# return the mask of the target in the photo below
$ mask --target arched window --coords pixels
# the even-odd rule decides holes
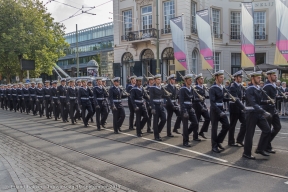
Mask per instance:
[[[197,70],[198,60],[198,51],[196,50],[195,49],[192,53],[192,61],[191,70],[195,73],[197,74]]]

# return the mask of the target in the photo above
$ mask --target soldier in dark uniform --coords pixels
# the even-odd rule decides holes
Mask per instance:
[[[242,146],[243,148],[244,144],[243,143],[246,131],[246,125],[245,114],[242,110],[240,106],[236,103],[232,101],[231,100],[229,104],[230,120],[230,127],[228,137],[228,145],[231,146],[237,146],[235,147]],[[243,95],[243,90],[244,92],[241,82],[242,84],[242,79],[243,75],[242,74],[242,70],[241,70],[233,74],[234,80],[230,87],[230,91],[231,95],[237,98],[241,101],[242,101]],[[235,132],[235,128],[238,120],[239,120],[241,124],[240,126],[240,130],[237,137],[236,142],[235,144],[235,140],[234,136]]]
[[[85,127],[87,127],[89,124],[89,120],[91,117],[93,112],[91,103],[90,101],[90,97],[94,95],[93,94],[91,90],[87,87],[86,80],[82,80],[82,87],[79,88],[78,95],[78,100],[79,108],[81,108],[82,114],[82,119]],[[86,114],[86,109],[88,112],[87,117]]]
[[[134,109],[133,104],[132,104],[130,96],[128,98],[128,105],[130,113],[129,116],[129,129],[131,130],[135,130],[134,127],[134,112],[135,114]],[[136,81],[136,76],[132,76],[128,79],[130,79],[130,84],[128,84],[126,88],[126,92],[130,94],[131,89],[134,87],[135,87]]]
[[[35,117],[37,112],[36,109],[36,97],[37,99],[36,95],[36,91],[35,82],[31,82],[31,86],[28,90],[29,92],[30,106],[33,114]]]
[[[104,86],[102,84],[102,77],[98,77],[97,80],[97,86],[95,86],[93,90],[95,106],[96,114],[96,122],[97,130],[100,131],[101,129],[100,125],[101,126],[104,128],[105,128],[105,121],[107,120],[108,114],[108,107],[107,103],[108,93]],[[100,119],[101,116],[101,121]]]
[[[204,79],[202,73],[196,75],[195,79],[196,83],[195,88],[200,96],[202,96],[204,99],[200,99],[198,95],[194,93],[193,107],[195,111],[198,123],[200,120],[202,115],[204,118],[204,122],[200,131],[198,135],[204,138],[205,139],[207,139],[204,134],[204,132],[207,132],[209,127],[210,121],[210,116],[206,105],[205,102],[205,98],[210,98],[206,96],[205,92],[207,88],[203,85],[204,81]]]
[[[230,127],[228,119],[224,111],[224,101],[228,101],[230,100],[224,98],[224,92],[222,82],[223,84],[224,76],[224,70],[221,70],[213,74],[215,78],[215,83],[210,87],[209,91],[210,105],[211,105],[210,110],[210,115],[212,127],[211,135],[212,149],[213,152],[219,153],[222,152],[218,149],[224,150],[224,149],[221,144],[224,140]],[[218,124],[219,120],[222,125],[222,129],[218,135],[217,136]]]
[[[122,132],[121,129],[121,127],[125,118],[125,112],[122,104],[122,100],[121,99],[125,97],[128,97],[129,95],[128,93],[124,93],[123,94],[124,90],[118,86],[120,86],[120,77],[115,77],[112,81],[114,85],[115,86],[111,86],[109,90],[109,102],[113,115],[113,123],[114,133],[116,134],[120,133],[118,131]]]
[[[151,124],[152,118],[151,107],[150,103],[150,99],[146,99],[146,107],[148,115],[147,126],[147,133],[153,133]],[[148,85],[145,87],[146,89],[147,94],[150,95],[149,90],[151,86],[154,86],[154,77],[146,77],[148,80]]]
[[[161,79],[162,75],[160,74],[158,74],[154,76],[155,84],[156,85],[149,88],[150,100],[150,104],[152,109],[151,112],[153,115],[153,121],[154,139],[157,141],[162,141],[160,134],[162,130],[166,123],[166,117],[165,110],[163,104],[163,98],[167,98],[167,102],[171,102],[170,96],[172,95],[170,93],[165,91],[161,85]],[[160,122],[158,125],[159,120],[160,118]]]
[[[270,103],[266,103],[262,105],[262,106],[264,110],[271,114],[272,118],[268,119],[268,123],[272,130],[271,134],[270,141],[267,147],[266,152],[271,153],[276,153],[275,149],[274,151],[271,144],[271,143],[275,137],[281,129],[281,125],[279,116],[277,111],[275,105],[274,105]],[[277,95],[277,89],[275,83],[277,79],[277,74],[276,76],[277,70],[278,69],[274,69],[266,72],[267,76],[267,80],[263,88],[264,91],[266,91],[267,95],[275,101],[277,97],[277,99],[281,99],[284,97]],[[269,101],[269,100],[265,94],[263,94],[263,100],[265,101]]]
[[[51,103],[53,108],[53,112],[55,120],[56,122],[59,117],[60,105],[60,103],[57,91],[57,81],[53,81],[52,84],[52,86],[50,90],[51,90]]]
[[[4,101],[4,107],[7,111],[8,105],[8,101],[7,92],[8,86],[6,85],[4,85],[3,95]]]
[[[260,128],[262,132],[259,141],[256,153],[265,156],[270,156],[265,151],[269,142],[271,134],[271,131],[266,118],[270,118],[271,114],[266,111],[260,106],[262,102],[261,89],[259,86],[261,81],[262,71],[258,71],[250,74],[251,78],[252,84],[250,84],[246,91],[246,132],[244,146],[244,150],[243,157],[250,159],[255,159],[255,157],[251,155],[251,153],[256,125]]]
[[[173,114],[174,112],[176,115],[176,121],[174,125],[173,132],[174,132],[179,134],[178,129],[180,129],[181,119],[180,109],[178,103],[177,104],[178,94],[178,90],[175,86],[175,82],[176,78],[175,74],[173,74],[166,78],[168,78],[169,83],[166,88],[166,90],[170,93],[171,93],[170,99],[171,99],[171,103],[169,102],[170,100],[166,103],[167,115],[167,136],[170,137],[174,137],[171,132],[171,122]]]
[[[90,118],[92,124],[94,122],[93,119],[93,118],[96,112],[95,104],[94,100],[94,96],[90,96],[90,100],[92,107],[92,112],[93,110],[91,117]],[[87,80],[87,85],[90,90],[91,90],[92,93],[93,91],[93,87],[92,82],[90,79],[88,82]]]
[[[22,83],[20,83],[18,84],[17,93],[18,101],[17,110],[21,112],[21,113],[25,111],[24,102],[22,95],[22,91],[23,87]]]
[[[30,112],[30,105],[31,107],[30,103],[29,88],[29,83],[25,83],[24,86],[23,90],[22,88],[22,93],[21,93],[23,100],[25,110],[24,110],[28,115]]]
[[[81,110],[80,112],[81,109],[79,107],[79,103],[76,107],[76,114],[75,115],[78,120],[81,120]],[[76,90],[78,94],[79,89],[82,85],[81,80],[77,80],[76,83],[77,83]]]
[[[4,110],[4,85],[1,84],[0,89],[0,105],[3,110]]]
[[[36,94],[37,100],[36,98],[37,110],[39,113],[40,117],[42,117],[44,113],[44,91],[42,87],[42,82],[38,82],[37,85]]]
[[[102,83],[103,87],[107,90],[108,93],[109,91],[109,86],[108,88],[106,84],[107,78],[102,78]],[[108,103],[109,103],[108,98],[106,98],[107,103],[107,107],[108,113],[109,115],[110,111],[111,111]],[[105,126],[107,123],[107,119],[104,124]],[[109,96],[109,93],[108,94]]]
[[[51,93],[50,81],[46,80],[48,81],[45,81],[45,88],[43,89],[44,95],[44,102],[45,110],[46,118],[48,119],[52,118],[52,107],[51,100],[52,102]]]
[[[67,93],[66,80],[64,79],[61,80],[61,85],[57,87],[58,100],[60,105],[61,110],[61,114],[62,120],[65,124],[65,122],[69,122],[68,119],[68,110],[67,101],[66,99]]]
[[[194,97],[193,90],[191,87],[192,86],[193,78],[193,74],[189,74],[183,77],[184,82],[185,80],[185,85],[180,89],[179,94],[179,100],[180,104],[181,112],[183,127],[183,146],[188,147],[192,147],[189,143],[189,135],[193,132],[198,131],[199,124],[196,116],[195,111],[192,106],[194,106],[192,102]],[[190,125],[188,129],[189,121],[192,123]]]
[[[69,107],[69,114],[71,121],[71,122],[74,126],[75,123],[77,123],[76,116],[76,111],[78,107],[78,92],[75,86],[75,82],[74,80],[70,80],[70,85],[67,89],[67,104]]]
[[[12,108],[14,111],[15,113],[17,110],[17,104],[18,100],[17,93],[17,86],[18,85],[14,84],[12,89],[11,90],[12,105],[13,107]]]
[[[144,127],[148,119],[148,115],[146,107],[144,98],[149,99],[147,94],[145,94],[145,93],[142,86],[142,77],[136,77],[136,84],[130,91],[130,96],[131,102],[134,108],[134,110],[136,114],[136,131],[137,137],[141,137],[142,131],[141,131]]]

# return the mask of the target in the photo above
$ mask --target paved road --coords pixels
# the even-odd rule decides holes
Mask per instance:
[[[288,157],[287,145],[287,141],[288,130],[287,121],[282,120],[283,128],[274,143],[274,147],[277,151],[277,154],[267,158],[256,155],[257,161],[251,161],[241,158],[243,148],[227,148],[223,153],[219,154],[212,153],[210,147],[210,140],[199,142],[201,143],[192,143],[193,147],[189,149],[182,148],[182,138],[178,135],[173,138],[165,138],[165,130],[161,134],[165,140],[161,143],[153,141],[153,134],[144,134],[144,138],[135,138],[135,131],[131,131],[127,130],[128,121],[127,117],[122,128],[125,131],[119,135],[112,134],[111,114],[109,118],[107,129],[99,132],[92,126],[84,128],[82,124],[72,125],[45,119],[17,113],[0,111],[0,140],[2,135],[6,135],[14,139],[14,142],[21,142],[42,152],[49,155],[49,157],[63,160],[72,166],[76,166],[117,183],[122,186],[125,186],[132,190],[141,191],[187,191],[191,190],[198,191],[287,191],[288,171],[287,161]],[[255,137],[255,142],[257,142],[259,135],[258,131]]]

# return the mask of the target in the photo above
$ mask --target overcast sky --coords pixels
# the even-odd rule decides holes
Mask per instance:
[[[49,12],[50,12],[57,22],[63,21],[66,28],[65,32],[68,33],[76,30],[76,24],[78,24],[78,30],[90,27],[109,22],[113,21],[108,17],[113,18],[113,15],[108,13],[113,11],[113,0],[57,0],[53,1],[49,0],[43,0],[43,1],[47,8]],[[92,9],[89,13],[95,13],[98,15],[82,14],[78,16],[73,17],[65,21],[64,20],[68,18],[78,11],[76,8],[82,8],[82,4],[86,7],[91,7],[95,6],[96,8]],[[65,3],[74,7],[70,7],[60,3]],[[87,8],[83,10],[89,10]],[[81,14],[81,11],[77,12]]]

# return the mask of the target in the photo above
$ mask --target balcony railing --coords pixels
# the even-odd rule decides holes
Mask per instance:
[[[191,33],[196,34],[197,34],[197,28],[196,27],[192,27],[191,29]]]
[[[265,35],[261,35],[255,34],[255,40],[267,40],[268,39],[268,35],[263,34]]]
[[[233,40],[240,40],[241,39],[241,35],[230,35],[230,39]]]
[[[222,34],[214,34],[214,38],[222,39]]]
[[[165,29],[161,29],[161,34],[167,34],[171,33],[171,28],[163,28]]]
[[[124,41],[132,41],[141,40],[149,38],[157,38],[157,30],[153,28],[144,30],[129,32],[125,35],[121,36],[121,40]]]

